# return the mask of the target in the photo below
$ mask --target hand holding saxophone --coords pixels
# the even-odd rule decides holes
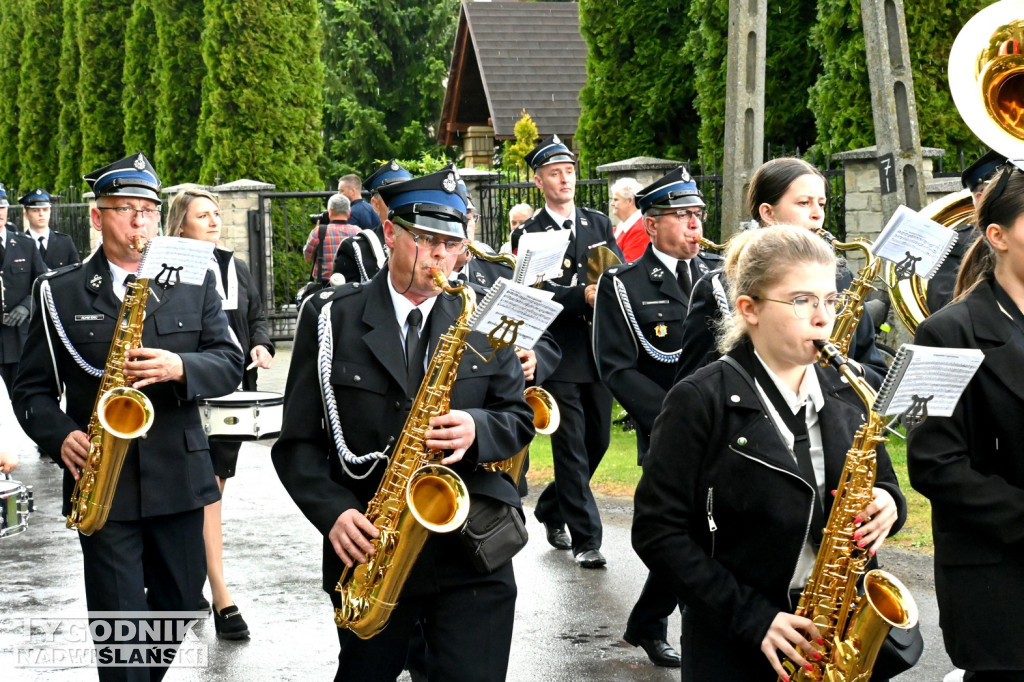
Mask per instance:
[[[348,509],[339,516],[330,530],[328,537],[336,553],[345,565],[350,568],[357,564],[365,563],[375,552],[372,540],[377,538],[380,532],[366,517],[363,513],[355,509]]]
[[[151,384],[168,381],[184,382],[184,371],[182,359],[175,353],[157,348],[146,348],[141,347],[129,349],[123,367],[125,374],[134,378],[133,388],[138,389]]]
[[[85,467],[90,448],[90,443],[88,435],[79,429],[68,434],[61,446],[61,458],[65,465],[72,474],[76,482],[80,476],[80,470]]]
[[[867,505],[860,516],[861,523],[853,537],[858,546],[865,549],[873,556],[877,553],[898,517],[898,509],[895,501],[890,493],[883,488],[873,487],[872,492],[872,502]]]
[[[526,350],[516,347],[515,352],[521,364],[524,375],[526,381],[533,381],[537,364],[536,353],[531,350]]]
[[[440,463],[447,466],[461,460],[465,453],[475,440],[476,430],[475,422],[469,413],[461,410],[453,410],[446,414],[431,418],[429,422],[431,428],[426,434],[425,446],[430,449],[454,451],[449,455],[443,458]]]
[[[781,679],[788,679],[788,675],[783,667],[779,657],[780,652],[785,658],[802,667],[810,667],[810,660],[820,660],[821,656],[816,650],[812,642],[821,642],[821,635],[811,619],[780,611],[773,620],[761,644],[761,650]]]

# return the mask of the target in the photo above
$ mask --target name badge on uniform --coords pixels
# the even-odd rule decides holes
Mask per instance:
[[[75,315],[73,319],[77,322],[90,321],[101,321],[106,318],[104,314],[92,314],[88,315]]]
[[[606,240],[596,243],[592,244],[587,247],[588,250],[591,250],[597,247],[602,246],[607,244]]]
[[[659,299],[661,300],[645,301],[641,301],[641,305],[645,306],[650,305],[656,305],[667,304],[671,302],[667,299]]]

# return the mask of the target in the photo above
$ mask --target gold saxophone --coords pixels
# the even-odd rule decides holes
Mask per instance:
[[[457,473],[437,463],[441,458],[441,451],[426,449],[425,442],[430,418],[448,413],[450,395],[465,347],[465,338],[470,331],[468,320],[472,308],[471,295],[466,285],[451,286],[439,271],[434,271],[434,280],[437,287],[462,296],[462,312],[439,341],[377,491],[369,503],[364,516],[379,529],[379,537],[372,541],[375,551],[366,563],[344,570],[336,588],[340,595],[340,606],[334,611],[337,627],[348,629],[362,639],[368,639],[382,631],[396,605],[405,582],[430,532],[445,533],[456,530],[464,524],[469,510],[468,490]]]
[[[798,668],[788,661],[784,664],[793,682],[866,682],[869,678],[880,648],[892,627],[909,629],[918,622],[918,608],[907,588],[891,574],[878,569],[865,573],[865,567],[870,557],[866,549],[858,548],[854,536],[858,527],[855,522],[872,498],[877,469],[876,447],[884,441],[885,418],[871,410],[876,394],[832,343],[816,342],[824,360],[833,365],[846,379],[868,408],[868,421],[858,429],[846,458],[814,567],[800,598],[796,613],[813,621],[825,642],[818,649],[822,659],[811,663],[813,669]],[[864,575],[864,594],[859,597],[857,583]]]
[[[127,286],[88,429],[90,450],[71,497],[71,508],[66,520],[67,526],[88,536],[101,529],[106,522],[124,461],[132,441],[149,431],[154,417],[154,409],[149,398],[140,391],[131,388],[123,367],[129,349],[140,347],[144,313],[150,289],[148,278],[130,281]],[[138,236],[131,247],[141,252],[146,248],[146,237]]]
[[[865,264],[858,272],[848,289],[842,293],[844,303],[842,309],[837,315],[829,342],[837,347],[842,357],[847,355],[858,326],[863,315],[865,298],[869,292],[875,288],[873,283],[880,273],[882,261],[871,253],[871,242],[863,239],[856,239],[850,242],[837,242],[832,234],[819,227],[818,234],[836,249],[843,251],[859,250],[864,254]],[[823,367],[828,364],[828,359],[823,357],[820,362]]]

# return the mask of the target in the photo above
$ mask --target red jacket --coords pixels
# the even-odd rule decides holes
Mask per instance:
[[[642,216],[637,216],[635,220],[627,226],[624,230],[620,230],[618,225],[615,229],[616,235],[616,240],[625,257],[627,263],[633,262],[641,257],[650,241],[649,236],[644,228]]]

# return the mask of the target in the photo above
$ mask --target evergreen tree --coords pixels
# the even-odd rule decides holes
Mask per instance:
[[[688,15],[690,30],[686,34],[683,52],[693,55],[693,79],[695,90],[694,104],[698,121],[697,136],[702,157],[709,160],[721,158],[724,140],[725,114],[725,91],[727,64],[729,0],[691,0]],[[715,172],[720,169],[710,167],[699,171]]]
[[[634,3],[621,3],[616,0],[580,0],[580,28],[588,47],[587,82],[580,94],[581,114],[576,139],[583,163],[603,163],[641,155],[685,159],[696,153],[697,123],[692,104],[695,92],[692,59],[686,50],[680,49],[694,25],[684,19],[691,0],[652,0]]]
[[[80,65],[77,90],[82,147],[80,167],[86,173],[125,156],[123,144],[124,123],[121,105],[123,90],[123,70],[125,51],[125,28],[131,18],[132,6],[119,0],[93,0],[78,4],[77,18]]]
[[[515,124],[513,130],[515,137],[514,144],[510,141],[506,143],[502,159],[502,167],[509,170],[516,168],[524,172],[527,167],[525,160],[526,155],[532,150],[537,143],[538,135],[538,128],[527,111],[523,108],[521,118]]]
[[[63,30],[61,42],[60,65],[56,91],[56,98],[59,108],[59,117],[57,137],[58,171],[55,188],[60,191],[70,187],[82,188],[83,183],[81,177],[81,136],[77,95],[78,68],[77,9],[78,0],[63,0],[62,16]]]
[[[122,106],[124,121],[124,131],[123,146],[127,153],[142,151],[152,158],[164,184],[170,184],[163,176],[163,165],[158,157],[154,158],[156,148],[154,130],[157,96],[161,90],[153,61],[155,53],[151,48],[156,29],[152,0],[134,0],[132,16],[128,24],[125,39],[125,56],[123,77],[124,87]]]
[[[28,3],[16,2],[1,2],[0,7],[0,45],[4,45],[6,49],[0,50],[0,81],[0,182],[13,189],[19,187],[18,140],[19,104],[18,100],[19,78],[21,63],[20,58],[24,24],[23,12]]]
[[[344,169],[369,170],[375,158],[414,158],[436,147],[434,131],[444,97],[443,81],[447,74],[459,12],[459,0],[332,0],[324,3],[326,35],[323,55],[327,67],[324,104],[325,179],[333,179]]]
[[[54,76],[59,72],[60,42],[53,38],[62,32],[61,12],[62,0],[26,0],[23,7],[25,24],[22,46],[20,82],[18,100],[20,110],[18,142],[20,187],[26,190],[36,186],[53,190],[58,168],[57,138],[53,133],[52,124],[59,116],[59,106],[54,94],[56,83]]]
[[[201,34],[204,22],[204,4],[193,0],[158,0],[153,6],[156,17],[156,33],[159,47],[156,65],[159,86],[152,92],[156,104],[155,129],[155,165],[167,175],[166,184],[197,181],[201,163],[196,143],[196,136],[202,101],[201,90],[205,70],[201,49]]]
[[[319,57],[322,37],[316,0],[268,0],[257,4],[228,0],[207,0],[201,48],[206,69],[202,90],[202,111],[197,144],[202,157],[200,181],[211,185],[218,176],[225,182],[246,177],[276,184],[279,190],[310,190],[320,185],[317,168],[321,143],[320,135],[323,104],[323,67]]]

